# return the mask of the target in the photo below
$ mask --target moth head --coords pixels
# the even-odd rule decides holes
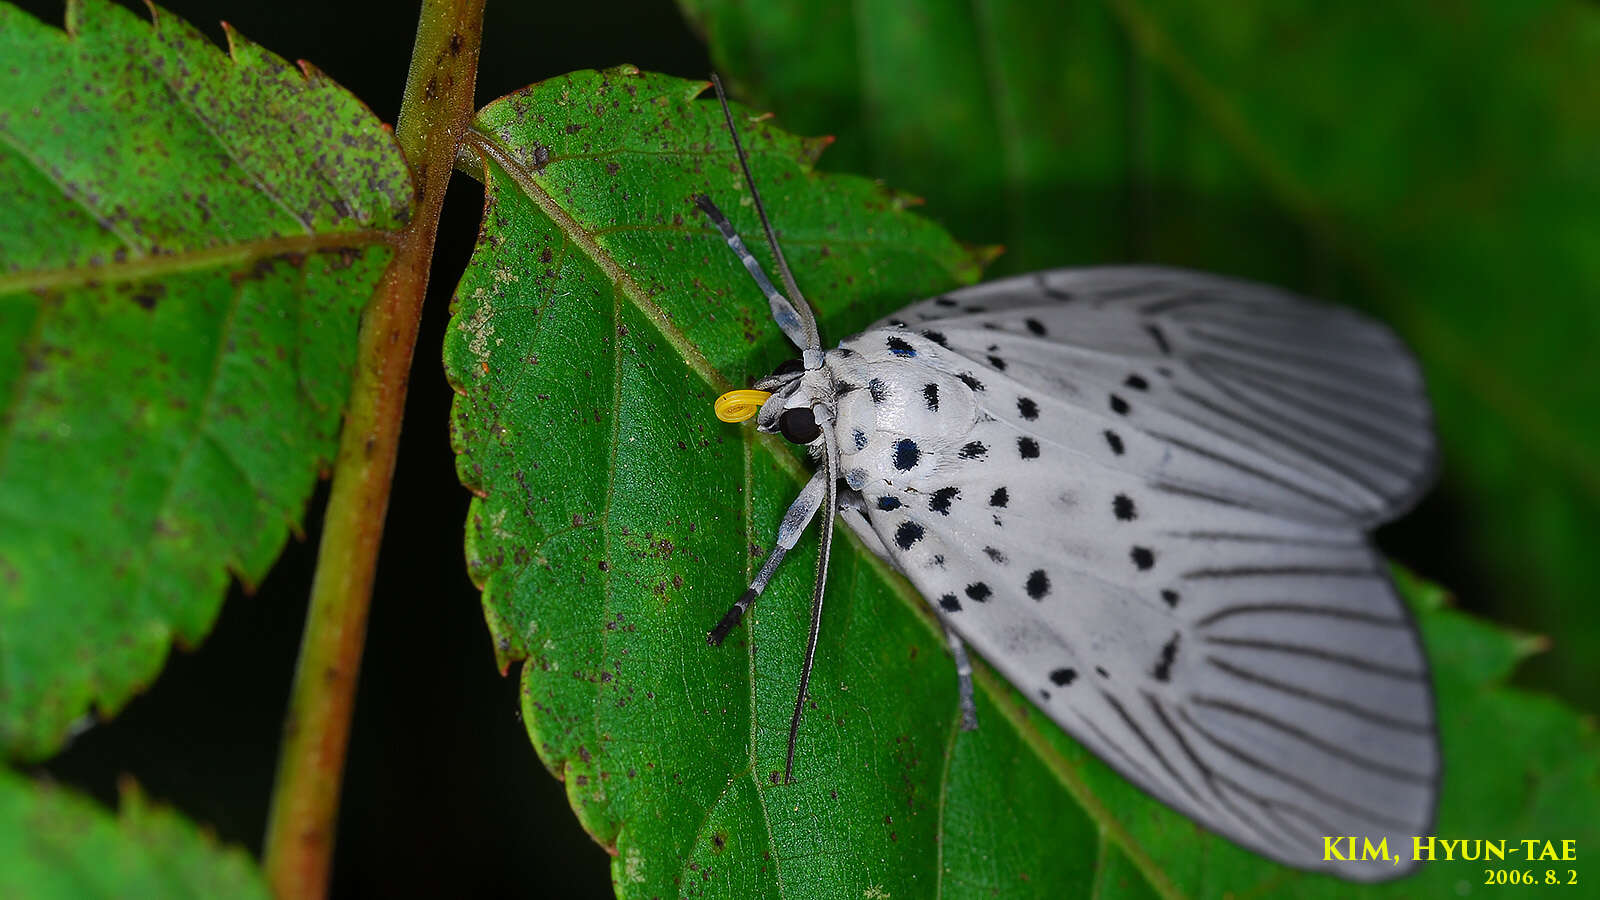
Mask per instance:
[[[737,422],[755,418],[758,431],[781,434],[784,438],[796,444],[809,445],[821,440],[822,432],[813,409],[815,391],[808,389],[805,366],[800,358],[783,362],[768,376],[757,381],[753,389],[729,392],[718,398],[715,405],[718,418],[728,422]]]

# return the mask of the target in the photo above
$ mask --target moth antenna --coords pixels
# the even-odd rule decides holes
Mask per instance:
[[[798,693],[789,731],[784,781],[792,784],[792,773],[797,737],[819,638],[826,582],[833,540],[838,498],[838,481],[834,473],[838,471],[837,452],[833,423],[822,407],[814,407],[817,417],[816,421],[823,434],[825,450],[818,472],[824,476],[826,492],[823,508],[826,512],[820,524],[820,546],[813,592],[809,633],[802,668]]]
[[[746,184],[750,191],[760,221],[770,248],[773,252],[782,281],[794,306],[802,319],[808,347],[815,349],[821,346],[820,334],[814,314],[797,285],[765,211],[764,206],[748,165],[734,120],[719,76],[714,71],[710,76],[726,122]]]

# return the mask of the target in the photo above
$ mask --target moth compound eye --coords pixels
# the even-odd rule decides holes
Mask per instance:
[[[779,365],[772,373],[773,377],[798,373],[803,371],[803,362],[798,358],[787,360]]]
[[[815,420],[812,410],[808,408],[796,408],[787,410],[780,415],[778,422],[779,430],[786,439],[797,444],[810,444],[820,436],[820,429]]]

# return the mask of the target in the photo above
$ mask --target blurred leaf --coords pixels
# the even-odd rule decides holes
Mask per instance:
[[[364,106],[308,65],[303,72],[230,31],[231,59],[184,22],[157,10],[152,25],[103,0],[69,3],[66,33],[0,4],[0,372],[0,666],[0,750],[26,759],[49,755],[92,704],[108,715],[156,676],[171,641],[198,643],[214,619],[231,571],[249,585],[263,577],[302,510],[320,469],[332,457],[351,371],[359,313],[390,256],[387,243],[409,214],[410,180],[393,140]]]
[[[110,897],[167,898],[265,898],[270,896],[251,858],[238,847],[219,847],[213,837],[175,812],[148,802],[131,782],[124,784],[121,811],[114,818],[92,801],[72,791],[0,768],[0,895],[11,900]]]
[[[1557,634],[1556,651],[1536,664],[1543,677],[1589,705],[1600,704],[1600,631],[1589,609],[1600,562],[1589,546],[1600,523],[1600,383],[1592,358],[1600,342],[1599,105],[1600,6],[1569,0],[1432,4],[1265,2],[1210,4],[1157,0],[955,2],[679,0],[727,76],[802,131],[838,131],[833,167],[887,176],[928,198],[930,212],[965,239],[1006,243],[1003,272],[1131,259],[1159,260],[1249,276],[1366,307],[1390,320],[1418,349],[1430,380],[1446,456],[1444,491],[1462,498],[1432,514],[1428,528],[1465,532],[1478,546],[1470,555],[1488,583],[1461,586],[1490,594],[1505,619]]]
[[[743,268],[690,201],[703,190],[719,202],[747,238],[760,234],[714,104],[691,101],[704,85],[626,69],[547,80],[481,111],[487,202],[477,251],[459,286],[443,356],[457,396],[451,427],[461,480],[475,493],[467,526],[467,556],[502,667],[522,660],[522,714],[534,744],[591,834],[614,854],[613,878],[621,897],[701,895],[738,897],[1113,896],[1438,895],[1479,874],[1469,865],[1438,864],[1395,886],[1369,889],[1289,871],[1214,837],[1142,794],[1067,738],[1028,702],[980,665],[980,730],[959,733],[954,671],[938,628],[911,587],[849,538],[839,543],[793,785],[779,785],[806,627],[815,538],[803,538],[747,621],[722,648],[707,647],[704,634],[748,582],[806,471],[788,444],[712,418],[712,399],[791,355]],[[1441,835],[1597,839],[1596,735],[1564,707],[1495,686],[1525,649],[1505,635],[1441,608],[1438,590],[1404,579],[1434,657],[1447,760]],[[863,179],[812,173],[814,145],[742,116],[755,172],[801,285],[820,307],[826,336],[834,340],[914,299],[974,278],[971,256]]]

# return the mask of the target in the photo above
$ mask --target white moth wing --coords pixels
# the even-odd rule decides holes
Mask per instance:
[[[844,392],[837,400],[842,475],[864,495],[866,509],[844,520],[903,571],[957,633],[1057,722],[1130,780],[1201,823],[1265,855],[1304,868],[1334,869],[1321,859],[1323,835],[1364,835],[1398,849],[1431,826],[1439,769],[1429,677],[1413,627],[1350,508],[1307,500],[1301,484],[1175,462],[1159,436],[1122,424],[1125,453],[1112,453],[1102,434],[1118,413],[1089,411],[1049,378],[1051,361],[1017,353],[1004,370],[956,352],[958,325],[981,315],[998,325],[1033,303],[946,318],[936,341],[917,325],[868,331],[843,343],[829,363]],[[1336,863],[1343,878],[1389,879],[1411,865]],[[1132,351],[1066,358],[1098,362],[1121,374]],[[1190,425],[1210,446],[1230,451],[1227,435]],[[1104,331],[1127,338],[1128,324],[1106,318]],[[1032,417],[1017,402],[1033,398]],[[1351,487],[1325,478],[1315,486]],[[992,341],[999,329],[977,326]],[[1070,440],[1081,429],[1093,440]]]
[[[1369,527],[1404,512],[1431,482],[1436,458],[1431,413],[1418,368],[1403,344],[1384,327],[1349,310],[1318,304],[1266,286],[1188,271],[1153,267],[1113,267],[1051,271],[988,283],[917,303],[876,327],[897,322],[942,344],[934,358],[953,370],[967,371],[988,390],[991,413],[1044,440],[1108,465],[1138,473],[1162,489],[1211,497],[1218,502],[1244,504],[1304,521],[1345,522]]]

